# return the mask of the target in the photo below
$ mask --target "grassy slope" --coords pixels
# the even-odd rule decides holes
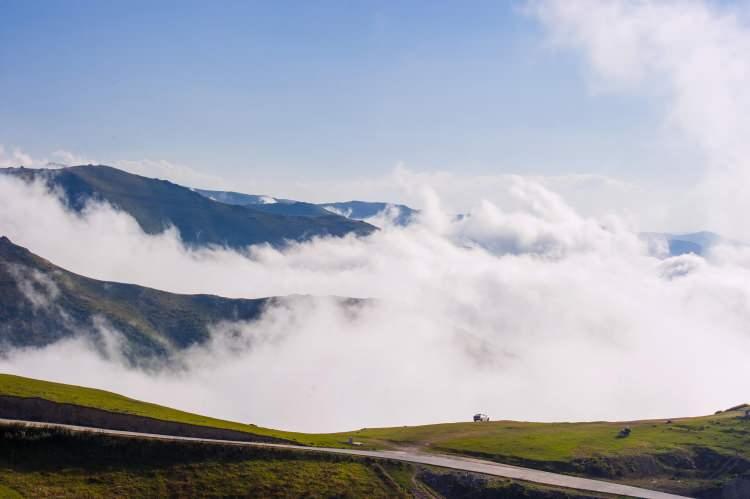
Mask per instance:
[[[305,434],[275,430],[203,416],[129,398],[107,391],[39,380],[6,374],[0,374],[0,395],[8,395],[20,397],[35,397],[57,402],[96,408],[116,412],[149,417],[162,420],[241,431],[258,435],[270,436],[294,441],[308,445],[341,446],[346,439],[341,435]]]
[[[735,410],[711,416],[675,419],[669,424],[664,420],[639,421],[626,423],[597,422],[581,423],[534,423],[503,421],[487,423],[456,423],[396,428],[368,429],[357,432],[357,438],[372,445],[389,444],[428,446],[435,450],[482,455],[494,459],[513,457],[533,461],[555,461],[562,462],[599,455],[633,455],[654,454],[686,449],[693,446],[708,447],[723,454],[732,455],[738,454],[750,460],[750,421],[739,419],[743,411]],[[625,424],[633,430],[628,438],[618,438],[618,432]]]
[[[0,471],[0,479],[7,484],[4,488],[0,484],[0,497],[13,493],[20,497],[188,497],[199,492],[202,497],[347,497],[394,497],[394,492],[386,488],[371,468],[360,463],[287,462],[283,461],[267,462],[254,461],[233,463],[213,462],[177,465],[146,472],[141,469],[114,469],[93,471],[89,468],[69,468],[63,471],[19,471],[7,469]]]
[[[664,420],[642,421],[626,423],[633,429],[631,436],[617,439],[617,434],[623,423],[592,422],[588,423],[534,423],[502,421],[487,423],[455,423],[407,427],[364,429],[349,433],[327,434],[307,434],[281,431],[206,417],[132,399],[105,391],[37,380],[0,373],[0,394],[39,398],[178,422],[229,429],[286,439],[309,445],[344,447],[348,436],[352,435],[368,447],[423,446],[436,450],[477,455],[499,460],[514,458],[519,460],[560,462],[600,455],[631,455],[654,454],[678,450],[687,450],[694,446],[708,447],[720,453],[730,455],[738,454],[750,460],[750,422],[739,418],[741,411],[728,411],[712,416],[676,419],[669,425]]]
[[[385,473],[379,464],[363,460],[295,453],[275,450],[174,442],[142,441],[97,435],[69,433],[65,431],[0,427],[0,497],[316,497],[403,497],[408,493]]]
[[[740,418],[744,411],[734,410],[711,416],[675,419],[670,424],[665,420],[641,421],[625,423],[592,422],[586,423],[534,423],[503,421],[488,423],[458,423],[395,428],[364,429],[356,433],[356,438],[370,446],[418,446],[440,452],[465,454],[495,461],[622,482],[641,487],[667,491],[691,497],[715,497],[741,475],[749,479],[748,468],[750,461],[750,421]],[[632,429],[631,436],[618,438],[619,430],[626,424]]]
[[[85,434],[56,429],[25,428],[20,426],[0,426],[0,498],[39,497],[273,497],[435,497],[434,490],[456,499],[487,497],[502,499],[593,499],[594,495],[508,480],[440,470],[403,463],[345,456],[306,453],[284,450],[184,442],[170,442],[121,438],[95,434]]]

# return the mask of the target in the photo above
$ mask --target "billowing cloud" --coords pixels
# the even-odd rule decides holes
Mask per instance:
[[[70,166],[88,164],[94,164],[98,162],[87,157],[71,152],[71,151],[59,149],[52,152],[50,163],[62,166]]]
[[[280,250],[260,245],[241,253],[219,249],[187,250],[173,231],[152,237],[143,233],[133,219],[104,205],[93,205],[81,215],[72,213],[40,186],[0,177],[0,227],[11,239],[73,271],[103,279],[133,282],[175,292],[208,293],[238,297],[313,295],[282,300],[255,323],[216,323],[211,342],[184,352],[174,364],[154,371],[131,370],[112,353],[112,334],[100,336],[110,342],[94,348],[89,339],[67,341],[45,349],[17,351],[0,363],[5,371],[115,390],[132,396],[226,418],[291,429],[325,431],[365,426],[411,424],[464,419],[480,409],[496,417],[539,420],[625,418],[704,413],[745,400],[750,338],[745,327],[750,316],[750,275],[741,248],[726,249],[708,258],[656,259],[627,224],[615,217],[593,218],[581,216],[555,193],[519,177],[504,195],[515,201],[508,207],[482,201],[461,220],[440,209],[440,199],[428,190],[421,221],[407,228],[388,226],[369,238],[324,238]],[[351,311],[341,307],[330,296],[371,298]]]
[[[695,193],[649,193],[631,185],[602,177],[574,176],[535,179],[506,175],[478,177],[397,169],[391,177],[337,185],[334,193],[386,192],[395,185],[421,212],[418,222],[406,228],[389,226],[367,238],[318,239],[281,250],[259,245],[238,253],[219,248],[186,250],[173,230],[153,237],[143,233],[133,219],[105,205],[92,205],[80,215],[71,213],[42,187],[0,177],[0,233],[71,270],[100,279],[132,282],[170,291],[242,297],[304,295],[281,300],[254,323],[216,323],[211,341],[182,353],[176,365],[148,371],[129,369],[111,353],[118,334],[101,325],[108,347],[98,348],[79,338],[43,349],[18,351],[0,362],[2,370],[115,390],[136,397],[225,418],[299,430],[340,430],[354,427],[462,420],[481,410],[496,418],[548,420],[644,418],[708,413],[746,400],[750,349],[750,251],[741,246],[719,246],[704,258],[691,255],[662,259],[636,235],[646,220],[672,220],[670,213],[651,213],[678,202],[730,236],[742,236],[746,230],[748,105],[748,31],[735,11],[704,2],[536,1],[529,6],[557,42],[585,54],[599,89],[643,93],[668,103],[667,123],[705,155],[707,178]],[[330,296],[369,298],[354,311],[341,308]],[[313,184],[294,184],[291,189],[315,191]],[[288,197],[288,193],[261,188],[255,191]],[[301,195],[312,201],[334,201]]]
[[[591,68],[595,87],[600,91],[628,92],[651,97],[667,104],[665,122],[702,153],[708,170],[702,184],[690,198],[702,208],[694,213],[716,230],[739,237],[750,236],[743,217],[750,207],[747,189],[750,184],[750,143],[747,139],[750,133],[750,62],[746,56],[750,48],[750,30],[742,11],[737,7],[704,1],[553,0],[529,2],[530,10],[548,30],[552,41],[558,45],[580,51]]]
[[[32,166],[36,164],[32,157],[17,147],[7,148],[2,144],[0,144],[0,167]]]
[[[281,179],[265,176],[259,177],[226,179],[190,166],[163,159],[102,159],[65,150],[57,150],[44,157],[33,158],[16,148],[13,153],[4,152],[0,145],[0,166],[16,166],[57,168],[82,164],[107,164],[135,174],[167,180],[190,187],[237,191],[253,194],[266,193],[281,198],[321,203],[353,199],[392,202],[420,209],[426,201],[424,189],[429,189],[439,195],[444,210],[456,214],[465,212],[483,200],[506,206],[515,202],[514,198],[506,194],[520,176],[561,194],[571,206],[581,213],[592,216],[615,214],[644,230],[687,232],[705,229],[707,221],[703,215],[696,217],[696,199],[700,193],[686,192],[681,187],[664,185],[653,186],[602,175],[584,174],[542,175],[521,175],[510,173],[500,173],[475,176],[445,171],[419,171],[400,164],[384,175],[348,179],[340,178],[323,180]],[[665,206],[664,199],[670,200],[669,206]],[[372,220],[378,227],[382,221]]]
[[[227,181],[218,176],[205,173],[186,165],[177,163],[164,159],[152,159],[148,158],[136,159],[98,158],[64,149],[57,149],[47,155],[34,157],[26,153],[19,147],[6,148],[3,144],[0,144],[0,168],[23,166],[29,168],[56,168],[88,164],[104,164],[116,167],[135,174],[168,180],[183,185],[196,187],[222,189],[228,186]]]

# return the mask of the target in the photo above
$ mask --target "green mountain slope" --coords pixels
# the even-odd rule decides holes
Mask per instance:
[[[304,241],[316,236],[367,235],[377,229],[366,223],[323,211],[314,217],[280,213],[271,213],[248,206],[231,205],[212,200],[192,190],[167,181],[143,177],[102,165],[82,165],[58,169],[38,169],[12,168],[0,169],[0,173],[11,175],[27,180],[41,179],[62,192],[72,209],[81,210],[89,200],[105,201],[134,217],[145,232],[151,234],[162,233],[168,226],[174,226],[185,243],[192,246],[215,245],[238,248],[253,244],[268,243],[279,247],[290,241]]]
[[[56,429],[27,428],[0,425],[0,498],[7,499],[51,497],[58,498],[147,498],[168,497],[255,498],[371,498],[530,499],[602,499],[606,496],[468,473],[456,472],[398,462],[346,456],[276,449],[200,443],[151,440],[72,432]]]
[[[230,299],[209,295],[185,295],[169,293],[135,285],[94,280],[65,270],[13,243],[7,237],[0,237],[0,353],[14,346],[29,346],[40,347],[77,334],[90,334],[95,341],[101,328],[112,328],[123,334],[125,341],[125,355],[135,363],[156,357],[164,357],[177,350],[208,340],[211,325],[225,321],[246,321],[258,318],[268,299]]]
[[[19,428],[0,424],[0,499],[71,498],[192,498],[254,498],[258,497],[291,498],[389,498],[412,497],[408,489],[402,487],[384,472],[384,465],[360,459],[267,449],[189,442],[170,442],[70,432],[59,430]],[[411,467],[393,467],[396,472],[415,474]]]
[[[624,422],[542,423],[507,421],[484,423],[458,423],[366,429],[332,434],[310,434],[282,431],[206,417],[128,398],[110,392],[4,374],[0,374],[0,397],[40,398],[54,402],[81,406],[175,422],[232,430],[314,446],[347,447],[349,436],[363,443],[365,448],[420,448],[425,452],[447,452],[565,473],[602,478],[699,497],[720,497],[723,489],[743,486],[744,481],[750,480],[750,418],[744,417],[750,406],[741,405],[710,416]],[[630,436],[622,437],[619,430],[625,426],[631,428]]]
[[[70,404],[118,413],[147,417],[159,420],[238,431],[260,436],[274,438],[293,442],[303,445],[309,445],[333,447],[345,447],[348,433],[331,434],[312,434],[292,432],[267,428],[204,416],[130,398],[108,391],[79,386],[34,379],[15,375],[0,373],[0,396],[7,396],[29,398],[38,398],[62,404]]]

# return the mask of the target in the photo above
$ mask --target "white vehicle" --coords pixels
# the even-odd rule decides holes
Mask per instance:
[[[489,422],[490,420],[489,416],[486,414],[480,413],[478,413],[474,415],[473,420],[475,422]]]

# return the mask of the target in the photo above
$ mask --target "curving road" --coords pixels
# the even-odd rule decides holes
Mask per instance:
[[[632,497],[651,499],[685,499],[685,497],[626,485],[554,473],[458,456],[435,454],[428,454],[415,451],[381,451],[298,446],[300,445],[219,440],[152,434],[51,423],[43,423],[0,418],[0,424],[22,424],[34,427],[53,427],[76,431],[101,433],[111,435],[173,441],[192,441],[245,446],[266,447],[308,452],[329,453],[387,459],[478,473],[585,491]]]

